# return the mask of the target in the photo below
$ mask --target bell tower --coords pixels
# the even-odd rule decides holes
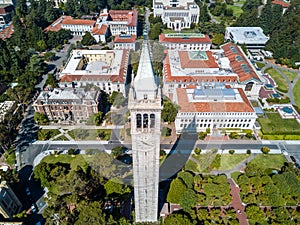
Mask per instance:
[[[153,71],[149,49],[148,41],[144,40],[142,47],[142,51],[136,77],[133,79],[129,93],[129,107],[131,118],[132,155],[133,159],[134,198],[135,202],[135,222],[156,222],[158,219],[158,198],[159,176],[159,166],[161,125],[161,112],[162,108],[161,101],[161,90],[157,82]]]

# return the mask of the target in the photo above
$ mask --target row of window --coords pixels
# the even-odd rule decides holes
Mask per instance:
[[[155,116],[154,114],[150,114],[150,119],[148,114],[137,114],[136,117],[136,128],[149,128],[147,127],[154,128],[155,126]]]
[[[199,122],[251,122],[251,119],[200,119],[202,120],[198,119],[196,120],[197,124]],[[181,122],[191,122],[194,120],[190,119],[181,119]]]
[[[250,116],[254,114],[255,113],[250,113],[240,112],[236,113],[235,111],[235,113],[225,112],[213,112],[201,113],[197,113],[191,112],[193,113],[180,113],[180,116],[229,116],[227,115],[234,116]]]
[[[243,128],[247,127],[247,129],[250,125],[249,123],[245,124],[246,123],[241,124],[243,123],[236,124],[232,124],[226,123],[228,124],[220,124],[216,125],[216,127],[221,128],[235,128],[239,127],[239,128],[243,127]],[[189,128],[198,127],[203,128],[201,127],[205,128],[212,127],[211,125],[213,124],[180,124],[180,127],[183,128]]]

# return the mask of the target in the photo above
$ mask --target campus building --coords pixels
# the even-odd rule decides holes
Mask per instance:
[[[253,126],[257,117],[254,109],[241,88],[236,88],[238,89],[227,87],[221,83],[204,83],[199,86],[191,85],[184,88],[177,88],[173,100],[176,103],[181,107],[177,115],[175,121],[176,133],[181,133],[183,129],[186,131],[190,130],[199,132],[204,131],[208,128],[213,129],[230,129],[234,128],[239,129],[253,129]]]
[[[49,120],[68,121],[73,121],[77,122],[82,120],[83,121],[88,120],[86,119],[98,112],[98,107],[99,97],[100,91],[85,91],[81,88],[76,88],[74,89],[70,88],[60,89],[56,88],[51,91],[42,91],[36,100],[33,104],[33,107],[35,111],[46,115]]]
[[[165,47],[165,48],[173,50],[195,50],[208,51],[211,47],[211,43],[212,45],[210,38],[206,35],[199,33],[170,33],[168,34],[160,34],[159,37],[159,43]]]
[[[4,29],[12,19],[12,13],[14,10],[14,9],[13,5],[5,4],[0,4],[0,30]]]
[[[114,40],[114,49],[131,49],[135,51],[136,49],[136,35],[132,35],[122,34],[116,36]]]
[[[126,91],[125,87],[127,76],[128,70],[129,54],[129,50],[73,50],[63,70],[59,73],[60,79],[59,87],[83,87],[87,85],[93,85],[98,87],[102,90],[110,94],[114,91],[120,92],[126,97]]]
[[[15,111],[17,107],[17,103],[14,101],[5,101],[0,103],[0,122],[3,122],[5,119],[6,115],[11,114],[11,115],[15,115],[16,112]]]
[[[97,23],[98,22],[94,20],[80,19],[74,19],[70,16],[62,16],[59,18],[46,28],[45,27],[45,31],[52,31],[56,32],[62,29],[70,30],[72,33],[72,35],[78,35],[83,36],[86,32],[90,32],[96,41],[96,42],[100,42],[104,43],[106,42],[106,38],[110,35],[109,31],[108,26],[107,24]]]
[[[0,212],[4,218],[14,219],[13,218],[13,216],[21,211],[22,207],[22,205],[21,203],[11,188],[6,182],[7,181],[2,181],[0,185]]]
[[[236,44],[241,44],[239,45],[245,44],[248,49],[264,49],[266,44],[269,39],[263,32],[262,28],[258,27],[226,27],[225,36],[225,41],[231,41],[235,43]]]
[[[219,82],[230,85],[235,88],[241,88],[245,91],[247,96],[255,98],[258,97],[260,88],[262,83],[254,67],[238,46],[230,43],[229,43],[222,46],[220,50],[200,51],[192,51],[170,50],[166,51],[166,57],[164,63],[163,73],[164,89],[163,87],[164,94],[172,98],[177,88],[184,88],[188,85],[199,85],[206,82]]]
[[[153,12],[155,17],[160,17],[162,18],[162,22],[167,25],[167,27],[174,30],[179,31],[186,28],[190,28],[192,23],[198,23],[199,19],[200,11],[199,7],[195,2],[194,0],[153,0]]]
[[[120,35],[120,34],[137,35],[138,18],[138,14],[137,10],[110,10],[104,9],[100,14],[98,21],[100,23],[105,23],[109,25],[110,31],[113,36]]]

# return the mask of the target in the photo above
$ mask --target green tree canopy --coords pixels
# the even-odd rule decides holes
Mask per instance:
[[[92,45],[96,42],[94,38],[91,34],[90,32],[86,32],[85,35],[83,35],[81,43],[83,44],[81,45],[88,46]]]
[[[169,191],[167,197],[167,201],[171,203],[179,204],[182,197],[182,192],[183,194],[186,190],[187,189],[186,186],[181,179],[177,178],[171,182],[171,183]]]

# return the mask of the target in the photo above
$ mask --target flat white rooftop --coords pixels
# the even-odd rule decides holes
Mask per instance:
[[[226,29],[226,33],[230,31],[231,37],[234,41],[239,43],[241,44],[245,43],[246,44],[253,44],[260,43],[265,44],[269,39],[263,32],[262,28],[258,27],[227,27]]]

